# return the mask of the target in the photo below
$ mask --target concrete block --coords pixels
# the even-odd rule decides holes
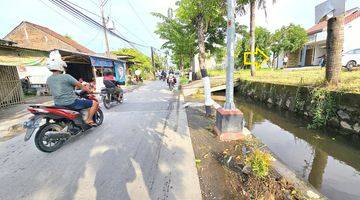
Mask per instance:
[[[241,140],[245,138],[245,134],[243,134],[243,113],[239,110],[238,109],[234,110],[226,110],[222,108],[218,108],[216,112],[216,119],[215,132],[220,136],[220,140],[223,141]]]

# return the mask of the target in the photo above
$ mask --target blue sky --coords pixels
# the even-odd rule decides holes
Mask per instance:
[[[63,35],[67,34],[80,43],[97,52],[105,52],[103,32],[101,30],[95,29],[74,18],[46,0],[1,0],[1,7],[3,8],[0,14],[0,37],[3,37],[22,21],[29,21],[49,28]],[[158,19],[152,16],[150,12],[158,12],[166,14],[169,7],[175,7],[175,0],[108,0],[105,10],[105,15],[116,21],[115,28],[123,35],[130,40],[140,43],[160,48],[162,42],[156,35],[152,33],[155,30]],[[266,19],[263,11],[258,11],[257,24],[265,27],[272,31],[290,23],[301,24],[305,29],[310,27],[314,24],[315,6],[324,0],[277,0],[277,3],[273,5],[269,2],[268,9],[268,15]],[[96,13],[100,13],[98,6],[99,0],[68,0]],[[130,47],[127,44],[114,37],[110,37],[110,49],[113,50],[123,47]],[[347,8],[360,7],[360,0],[347,0]],[[242,24],[248,24],[248,15],[236,18]],[[149,55],[149,48],[143,48],[139,47],[139,49]],[[98,21],[101,21],[98,17],[85,12],[87,14]],[[137,16],[131,7],[131,6],[136,10]],[[143,22],[139,21],[138,14]],[[143,24],[146,24],[146,28]]]

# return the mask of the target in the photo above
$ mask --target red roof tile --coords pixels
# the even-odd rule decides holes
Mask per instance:
[[[319,23],[314,25],[314,26],[307,30],[308,35],[314,34],[322,31],[327,28],[327,21],[325,20],[326,21],[322,21]],[[346,15],[345,20],[345,24],[347,24],[356,19],[360,17],[360,10],[357,10],[353,12]]]
[[[73,47],[78,51],[82,53],[93,54],[95,54],[95,52],[94,52],[80,44],[73,40],[69,38],[63,36],[57,33],[46,27],[41,26],[30,22],[25,21],[24,23],[30,24],[32,26],[36,27],[36,28],[41,30],[46,33],[62,41]]]

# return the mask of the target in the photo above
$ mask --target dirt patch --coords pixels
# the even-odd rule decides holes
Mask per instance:
[[[189,107],[186,109],[191,137],[195,155],[197,168],[202,192],[203,199],[207,200],[218,199],[307,199],[296,190],[292,184],[282,177],[275,171],[271,169],[266,177],[262,178],[255,176],[245,163],[246,158],[249,153],[256,142],[255,141],[247,142],[233,141],[235,142],[220,142],[213,131],[215,118],[206,118],[202,107]]]

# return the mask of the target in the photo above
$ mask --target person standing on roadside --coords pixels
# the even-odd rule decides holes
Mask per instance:
[[[285,55],[283,59],[283,68],[286,68],[287,66],[288,61],[288,57],[285,53]]]

